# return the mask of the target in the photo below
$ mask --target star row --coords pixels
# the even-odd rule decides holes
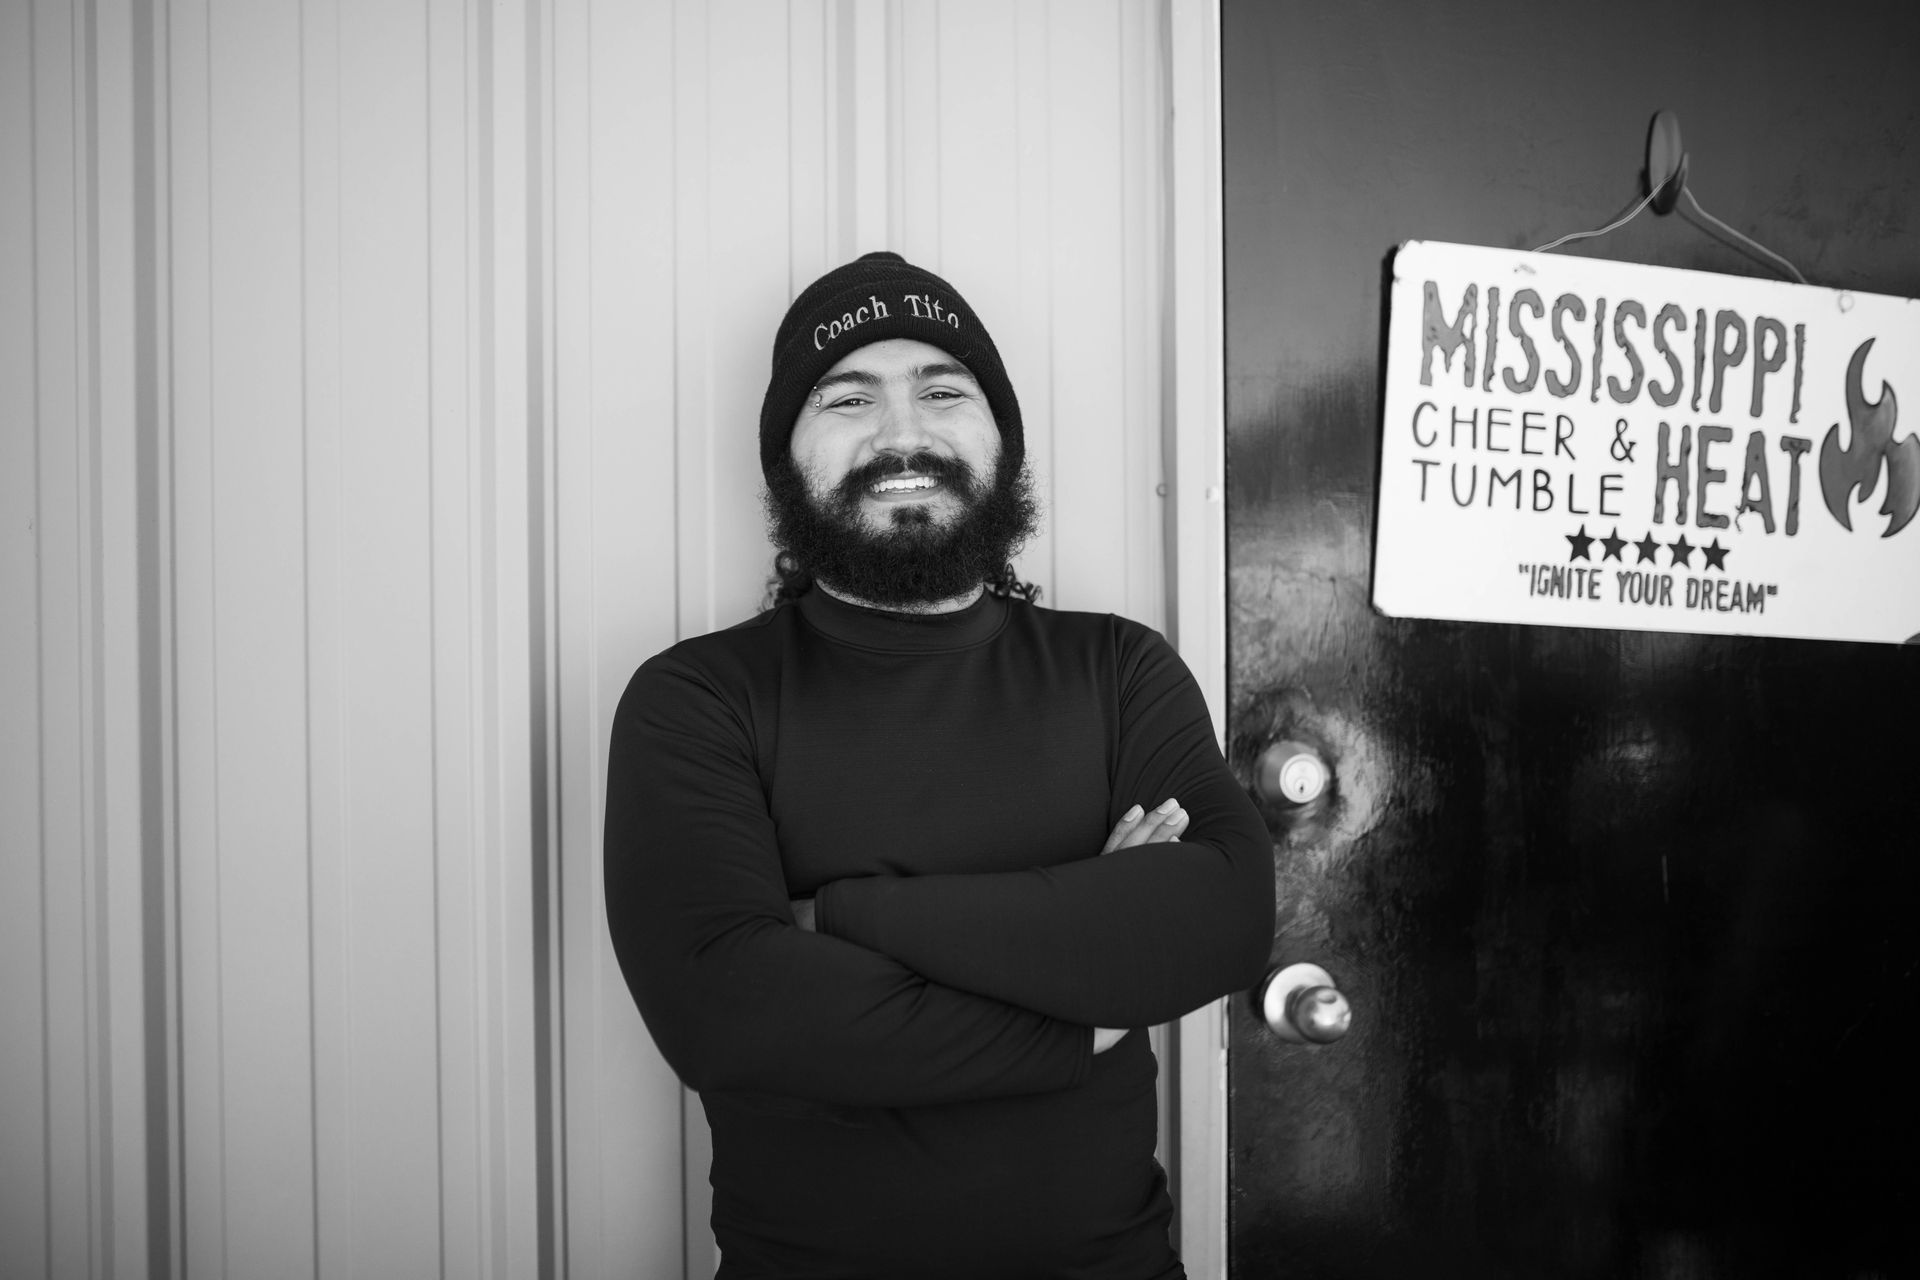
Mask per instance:
[[[1703,568],[1725,570],[1725,561],[1731,549],[1721,547],[1717,536],[1710,545],[1702,547],[1691,544],[1683,534],[1672,542],[1662,543],[1654,539],[1650,532],[1641,540],[1631,542],[1620,537],[1616,526],[1610,535],[1600,538],[1587,535],[1584,523],[1576,534],[1564,535],[1570,543],[1569,561],[1586,560],[1592,561],[1591,546],[1597,542],[1604,548],[1600,560],[1612,559],[1626,563],[1623,554],[1625,548],[1632,546],[1639,554],[1635,564],[1658,563],[1657,556],[1663,546],[1668,550],[1671,566],[1692,567],[1690,556],[1697,550],[1703,555]]]

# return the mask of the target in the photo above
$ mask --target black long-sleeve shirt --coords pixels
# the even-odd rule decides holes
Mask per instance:
[[[897,615],[850,606],[818,591],[733,629],[682,642],[635,673],[614,721],[608,784],[605,881],[612,942],[642,1015],[667,1061],[702,1097],[714,1135],[714,1224],[726,1276],[1054,1275],[1144,1277],[1178,1273],[1165,1239],[1170,1207],[1153,1155],[1154,1061],[1141,1034],[1095,1057],[1090,1028],[1151,1026],[1259,980],[1274,919],[1270,843],[1257,813],[1219,756],[1203,699],[1177,655],[1151,630],[1109,615],[1058,612],[991,597],[952,615]],[[1183,840],[1098,854],[1122,811],[1176,797],[1192,818]],[[816,895],[816,934],[795,927],[788,899]]]

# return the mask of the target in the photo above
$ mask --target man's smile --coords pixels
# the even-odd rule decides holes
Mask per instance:
[[[911,473],[888,476],[873,483],[867,489],[869,496],[888,502],[909,501],[924,498],[943,487],[940,481],[930,476]]]

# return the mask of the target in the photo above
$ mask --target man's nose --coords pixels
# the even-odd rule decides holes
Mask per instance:
[[[910,454],[931,446],[932,438],[918,401],[910,396],[888,396],[883,405],[871,443],[877,453]]]

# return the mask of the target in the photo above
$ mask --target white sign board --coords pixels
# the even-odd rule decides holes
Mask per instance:
[[[1920,635],[1920,301],[1689,271],[1429,242],[1408,242],[1394,256],[1373,598],[1384,614],[1470,621],[1896,642]]]

